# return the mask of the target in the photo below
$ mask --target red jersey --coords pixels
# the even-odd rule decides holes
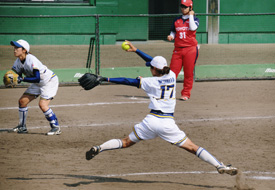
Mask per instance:
[[[187,19],[183,19],[182,16],[175,18],[173,25],[171,29],[171,31],[176,33],[175,38],[174,46],[177,47],[181,47],[196,46],[198,43],[196,39],[196,29],[195,31],[191,31],[189,28],[189,18]],[[198,27],[199,23],[199,19],[195,17],[194,18],[195,23]]]

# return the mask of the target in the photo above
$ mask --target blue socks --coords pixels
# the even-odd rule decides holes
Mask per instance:
[[[58,120],[55,114],[50,107],[45,113],[44,111],[44,114],[46,118],[50,123],[51,127],[55,127],[59,126]]]

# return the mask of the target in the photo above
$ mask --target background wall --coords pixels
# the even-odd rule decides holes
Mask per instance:
[[[275,43],[275,15],[268,15],[266,16],[226,16],[220,17],[220,26],[219,43]],[[232,0],[228,1],[226,0],[220,0],[220,13],[275,13],[275,1],[265,0],[258,1],[244,0],[241,1],[237,0]]]
[[[118,41],[122,41],[126,39],[143,41],[150,40],[165,40],[171,26],[172,22],[176,15],[180,15],[179,0],[170,2],[163,0],[141,0],[137,1],[121,0],[93,0],[82,3],[8,3],[0,1],[0,45],[7,45],[11,39],[17,39],[21,38],[26,39],[33,45],[74,45],[89,44],[90,37],[94,37],[96,21],[95,15],[99,14],[114,15],[133,15],[156,14],[165,14],[165,16],[157,17],[100,17],[99,21],[100,37],[101,44],[114,44]],[[275,43],[275,15],[253,16],[220,16],[219,21],[219,43],[225,44],[230,43]],[[251,3],[251,0],[231,0],[233,1],[220,0],[220,13],[275,13],[275,1],[264,0]],[[205,15],[208,11],[208,0],[194,0],[194,9],[197,14],[200,21],[200,26],[197,32],[197,39],[200,44],[204,44],[208,43],[208,30],[207,21],[208,17]]]

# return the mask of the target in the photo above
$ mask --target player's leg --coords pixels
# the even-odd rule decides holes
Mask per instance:
[[[173,52],[170,65],[170,69],[176,74],[176,78],[177,78],[182,68],[182,51],[181,49],[183,48],[175,48]]]
[[[46,134],[49,135],[57,135],[61,134],[60,126],[59,125],[58,120],[55,113],[53,111],[49,106],[51,100],[44,99],[41,97],[39,102],[39,106],[41,110],[42,110],[44,114],[46,119],[48,120],[51,127],[51,130]]]
[[[196,145],[189,139],[187,139],[184,143],[179,146],[180,147],[186,150],[191,153],[195,154],[197,156],[202,160],[216,167],[217,171],[222,174],[225,173],[232,175],[236,175],[238,171],[238,169],[233,167],[230,165],[226,166],[222,163],[220,162],[212,155],[206,150],[203,148]]]
[[[57,135],[61,134],[61,132],[57,117],[55,113],[53,111],[49,106],[50,103],[52,99],[53,99],[57,92],[59,83],[58,81],[58,77],[56,76],[55,76],[44,86],[40,89],[41,91],[41,97],[39,102],[39,106],[40,108],[44,114],[46,119],[48,120],[51,127],[51,130],[46,134],[49,135]]]
[[[159,127],[155,129],[160,137],[165,140],[196,155],[201,159],[206,162],[216,167],[219,173],[223,173],[225,172],[231,175],[233,175],[237,174],[237,169],[230,166],[226,166],[224,165],[220,162],[213,156],[203,148],[198,146],[191,141],[182,130],[180,130],[173,119],[161,119],[159,126],[165,126],[165,128],[163,127]]]
[[[86,159],[89,160],[91,159],[101,152],[108,150],[112,150],[130,147],[131,146],[137,143],[142,140],[152,139],[156,137],[157,135],[152,131],[150,131],[145,123],[153,123],[155,119],[147,115],[145,119],[140,123],[135,125],[132,132],[129,135],[129,136],[123,139],[113,139],[106,142],[101,145],[92,147],[87,153],[86,151]]]
[[[181,92],[181,100],[185,101],[189,99],[190,99],[192,87],[193,87],[194,73],[195,64],[198,57],[198,48],[195,46],[191,47],[186,48],[187,52],[185,54],[183,58],[183,62],[184,78],[183,89]]]
[[[135,144],[135,142],[131,141],[129,137],[129,136],[123,139],[112,139],[98,146],[96,146],[92,147],[89,151],[86,152],[86,158],[87,160],[91,160],[94,157],[101,152],[109,150],[113,150],[117,149],[126,148],[131,146]]]
[[[31,101],[35,99],[36,97],[35,95],[23,94],[20,98],[18,102],[19,104],[19,122],[18,126],[13,129],[13,131],[20,133],[25,133],[29,132],[27,130],[26,123],[28,111],[28,105]]]

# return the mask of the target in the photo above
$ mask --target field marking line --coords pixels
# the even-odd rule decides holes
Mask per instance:
[[[187,171],[185,172],[155,172],[141,173],[137,173],[119,174],[115,174],[103,175],[100,177],[119,177],[134,176],[151,175],[162,175],[179,174],[218,174],[218,172],[216,171],[212,171],[208,172],[204,171]],[[250,171],[242,172],[242,173],[247,174],[263,174],[260,176],[246,176],[246,178],[248,178],[260,180],[275,180],[275,177],[271,176],[262,176],[265,175],[275,175],[275,172],[266,172]]]
[[[93,175],[87,176],[85,174],[85,178],[90,179],[88,178],[94,179],[94,177],[98,177],[109,178],[118,177],[137,176],[156,175],[167,175],[192,174],[198,175],[203,174],[212,174],[221,175],[216,171],[181,171],[179,172],[150,172],[134,173],[116,174],[97,175]],[[242,171],[242,174],[247,174],[243,177],[246,178],[260,180],[268,180],[270,181],[275,180],[275,172],[271,172],[253,171]],[[66,177],[74,177],[74,175],[70,175]],[[55,174],[51,174],[51,175],[55,175]],[[56,174],[56,175],[60,175],[58,174]],[[33,175],[35,174],[30,174]]]
[[[274,114],[273,116],[265,116],[237,117],[217,118],[210,118],[190,119],[176,119],[177,124],[178,123],[191,122],[196,122],[215,121],[235,120],[243,120],[262,119],[271,119],[275,118]],[[148,101],[150,100],[144,100],[140,101],[136,101],[116,102],[99,102],[95,103],[77,104],[71,104],[55,105],[51,105],[51,107],[71,107],[90,106],[110,105],[133,104],[137,103],[141,104],[150,102]],[[125,123],[123,122],[113,122],[111,123],[104,123],[96,124],[98,123],[93,124],[83,125],[74,125],[74,127],[88,127],[101,126],[120,125]],[[3,110],[9,110],[18,109],[18,107],[0,107],[0,111]],[[32,127],[27,127],[30,129],[45,128],[49,126],[34,126]],[[0,131],[8,131],[11,129],[6,129],[0,128]],[[30,106],[27,108],[39,108],[39,106]],[[129,123],[136,124],[140,122],[141,121],[134,121]],[[69,127],[71,126],[65,125],[61,125],[61,127]],[[130,98],[133,99],[138,99],[136,98]]]
[[[216,121],[235,120],[243,120],[262,119],[271,119],[275,118],[275,116],[258,116],[254,117],[237,117],[219,118],[215,118],[195,119],[191,119],[177,120],[176,118],[176,123],[178,124],[186,122],[197,122],[212,121]],[[109,123],[94,123],[90,124],[68,125],[60,125],[61,128],[78,127],[90,127],[107,126],[115,126],[115,125],[119,126],[123,124],[125,124],[125,122],[111,122]],[[28,125],[28,129],[34,129],[49,128],[49,126],[37,126],[29,127]],[[140,123],[140,121],[134,121],[126,123],[133,125]],[[0,132],[3,131],[9,131],[12,129],[8,128],[0,128]]]
[[[191,119],[177,120],[176,118],[176,123],[178,124],[188,122],[197,122],[212,121],[216,121],[235,120],[243,120],[262,119],[271,119],[275,118],[275,116],[260,116],[256,117],[237,117],[219,118],[215,118],[195,119]],[[89,127],[108,126],[119,126],[123,124],[125,124],[125,122],[111,122],[109,123],[94,123],[90,124],[68,125],[60,125],[61,128],[78,127]],[[28,125],[28,129],[34,129],[49,128],[48,124],[47,126],[35,126],[29,127]],[[0,132],[7,131],[11,131],[11,128],[0,128]],[[140,123],[140,121],[134,121],[126,123],[133,125]]]
[[[218,172],[216,171],[208,171],[210,172],[204,171],[187,171],[183,172],[157,172],[137,173],[119,174],[114,174],[102,175],[99,177],[118,177],[135,176],[152,175],[161,175],[186,174],[218,174]],[[263,176],[266,175],[275,175],[275,172],[270,172],[252,171],[244,171],[243,174],[254,174],[251,176],[246,176],[246,178],[248,178],[260,180],[275,180],[275,177],[273,176]]]
[[[108,105],[112,105],[129,104],[143,103],[147,103],[150,101],[146,101],[142,100],[144,101],[133,101],[129,102],[131,101],[125,102],[100,102],[94,103],[78,104],[71,104],[55,105],[50,105],[50,107],[76,107],[87,106],[91,106]],[[18,107],[0,107],[0,110],[9,110],[18,109]],[[39,108],[39,106],[30,106],[27,108]]]

